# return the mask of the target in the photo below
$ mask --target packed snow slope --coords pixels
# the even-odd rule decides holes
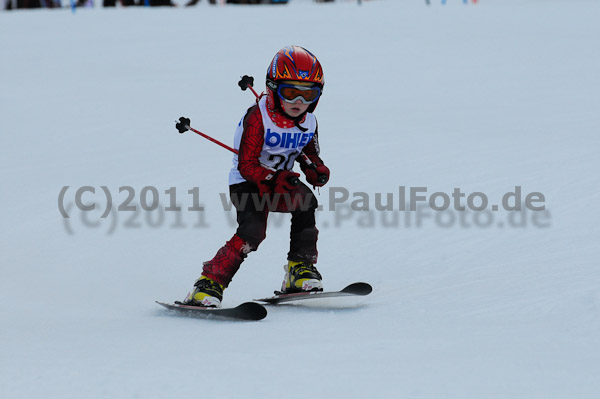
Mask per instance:
[[[294,0],[287,6],[210,6],[204,2],[191,9],[86,9],[0,13],[0,152],[2,224],[0,240],[0,389],[2,398],[495,398],[596,398],[600,392],[599,152],[600,148],[600,3],[596,1],[480,1],[475,4],[382,1],[322,4]],[[325,91],[317,109],[322,156],[332,171],[330,184],[319,191],[319,263],[327,289],[338,289],[353,281],[370,281],[375,291],[366,298],[306,306],[269,307],[269,316],[261,322],[223,322],[174,317],[153,302],[184,299],[203,265],[233,233],[232,213],[224,211],[219,194],[226,192],[231,153],[190,132],[179,136],[173,122],[182,115],[191,118],[192,126],[231,145],[236,125],[254,98],[236,85],[240,75],[251,74],[262,91],[266,69],[276,50],[288,44],[304,45],[318,56],[326,73]],[[288,217],[274,214],[264,244],[248,258],[225,293],[225,307],[267,295],[280,286],[288,245]],[[486,193],[490,207],[519,185],[523,194],[542,193],[545,210],[523,212],[458,210],[399,212],[401,187],[427,187],[427,197],[438,191],[450,196],[457,187],[465,194]],[[78,188],[93,186],[96,192],[83,192],[82,204],[98,203],[96,210],[83,212],[74,204]],[[376,210],[376,193],[392,197],[393,211]],[[106,201],[102,185],[112,196],[115,208],[103,219]],[[117,210],[132,190],[134,211]],[[340,198],[346,190],[349,198],[333,211],[331,197]],[[151,213],[153,188],[161,206]],[[190,211],[195,197],[205,212]],[[182,211],[163,211],[173,200]],[[70,218],[61,216],[59,201]]]

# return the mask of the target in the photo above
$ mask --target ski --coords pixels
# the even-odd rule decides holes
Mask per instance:
[[[372,291],[372,287],[368,283],[358,282],[349,285],[340,291],[322,291],[300,292],[287,294],[276,291],[275,296],[261,299],[255,299],[255,301],[268,303],[271,304],[278,304],[288,302],[311,299],[348,296],[364,296],[370,294]]]
[[[228,308],[216,308],[204,307],[185,305],[177,302],[173,304],[156,301],[156,303],[170,310],[183,314],[194,317],[209,319],[251,320],[255,321],[264,319],[268,313],[265,307],[257,303],[251,302],[246,302],[241,304],[236,307]]]

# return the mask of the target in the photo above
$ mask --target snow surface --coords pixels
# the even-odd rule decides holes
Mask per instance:
[[[596,1],[481,1],[476,5],[451,0],[447,6],[414,1],[339,2],[321,5],[297,0],[286,6],[208,6],[205,1],[191,9],[36,10],[0,13],[0,152],[2,220],[0,286],[0,397],[12,398],[596,398],[600,393],[599,151],[600,147],[600,3]],[[319,264],[326,288],[337,289],[352,281],[371,281],[375,291],[366,298],[307,307],[269,307],[269,316],[261,322],[220,322],[170,316],[153,301],[183,299],[203,265],[232,234],[231,214],[223,211],[218,192],[226,192],[231,155],[195,134],[177,135],[173,120],[183,115],[191,118],[192,126],[230,144],[236,124],[253,99],[235,84],[242,74],[255,75],[260,90],[267,65],[277,49],[292,43],[303,45],[320,57],[327,83],[316,113],[320,124],[322,155],[333,172],[329,187],[343,187],[351,193],[398,193],[398,187],[428,186],[428,192],[485,192],[496,205],[502,195],[520,185],[524,193],[542,192],[547,212],[518,214],[519,227],[510,227],[508,212],[495,212],[493,223],[478,228],[473,211],[443,219],[429,209],[420,226],[405,223],[406,212],[394,225],[393,213],[328,210],[330,188],[321,189]],[[288,244],[288,221],[275,214],[265,242],[247,260],[225,294],[226,306],[267,295],[279,287]],[[101,220],[105,200],[100,186],[107,186],[118,206],[126,197],[120,186],[133,186],[138,209],[143,187],[157,187],[162,207],[170,204],[164,191],[174,186],[183,211],[160,214],[116,212]],[[73,204],[76,189],[86,185],[97,189],[83,196],[85,203],[99,201],[98,210],[82,215]],[[194,186],[205,212],[198,228],[199,212],[187,211]],[[57,200],[63,186],[69,186],[64,201],[71,219],[61,217]]]

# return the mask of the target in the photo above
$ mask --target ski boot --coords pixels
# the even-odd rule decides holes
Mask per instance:
[[[220,284],[205,276],[201,276],[194,284],[195,288],[190,294],[189,292],[182,304],[203,307],[221,307],[221,303],[223,295],[224,287]]]
[[[288,265],[284,265],[284,271],[286,272],[282,286],[281,293],[289,293],[309,291],[323,291],[322,281],[322,277],[316,268],[312,263],[302,262],[288,261]]]

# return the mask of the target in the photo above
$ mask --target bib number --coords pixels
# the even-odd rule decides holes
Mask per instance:
[[[268,160],[274,163],[274,168],[278,171],[283,164],[283,169],[288,170],[292,170],[293,163],[300,151],[293,151],[287,155],[281,154],[275,154],[269,155]]]

